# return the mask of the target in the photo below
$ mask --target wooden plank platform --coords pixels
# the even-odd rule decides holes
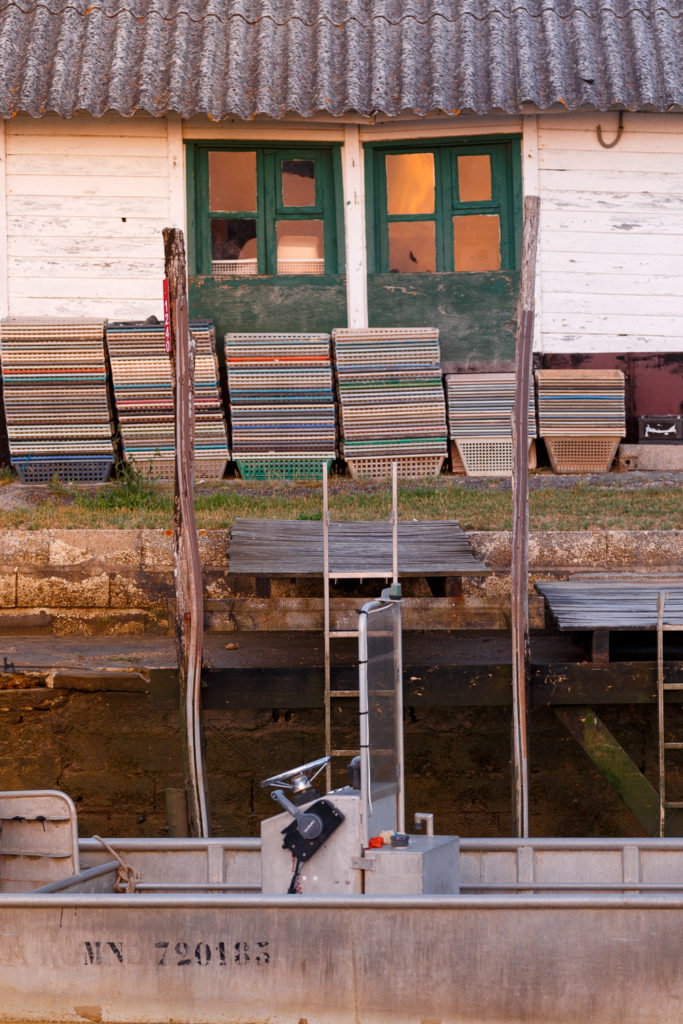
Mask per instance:
[[[653,630],[657,628],[657,605],[659,592],[668,594],[664,615],[664,627],[683,628],[683,581],[680,577],[657,580],[649,578],[641,581],[633,578],[616,580],[612,582],[582,578],[556,582],[538,582],[535,587],[546,599],[552,615],[560,630]]]
[[[657,598],[660,593],[668,594],[664,617],[664,628],[683,628],[683,579],[655,581],[621,580],[612,583],[584,580],[568,580],[557,583],[537,583],[536,588],[546,599],[559,630],[655,630],[657,626]]]
[[[323,576],[323,521],[300,521],[265,519],[237,519],[232,527],[229,554],[231,573],[278,577]],[[467,536],[455,520],[401,522],[398,526],[398,567],[400,576],[433,576],[484,575],[491,570],[475,558]],[[392,528],[388,522],[334,522],[330,523],[329,541],[330,577],[352,576],[357,578],[390,577],[392,573]]]

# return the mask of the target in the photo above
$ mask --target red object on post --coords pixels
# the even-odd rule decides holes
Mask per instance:
[[[170,355],[171,351],[171,336],[170,313],[169,288],[169,281],[166,276],[163,280],[163,310],[166,354]]]

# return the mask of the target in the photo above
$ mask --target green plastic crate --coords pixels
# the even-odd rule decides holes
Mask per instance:
[[[307,457],[301,458],[289,457],[285,458],[271,457],[261,457],[263,458],[234,459],[242,479],[247,480],[285,479],[290,480],[318,480],[322,478],[322,463],[327,462],[328,473],[334,460],[330,458],[317,458]]]

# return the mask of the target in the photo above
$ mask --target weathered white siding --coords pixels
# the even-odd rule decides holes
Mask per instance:
[[[7,210],[7,272],[8,310],[11,315],[99,315],[110,318],[132,318],[161,314],[161,280],[163,276],[162,228],[178,218],[171,215],[170,201],[173,167],[167,122],[163,119],[79,116],[70,121],[52,117],[36,120],[23,116],[5,123]]]
[[[540,267],[542,308],[540,346],[544,352],[677,351],[683,349],[683,115],[625,114],[623,136],[613,149],[604,149],[597,140],[596,125],[601,122],[606,142],[616,137],[617,114],[538,116],[539,189],[541,197]]]

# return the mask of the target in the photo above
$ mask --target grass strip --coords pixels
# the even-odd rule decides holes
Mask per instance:
[[[616,485],[596,486],[579,481],[569,487],[532,490],[530,494],[530,526],[531,530],[652,529],[674,529],[683,527],[683,486],[666,485],[635,488]],[[25,529],[108,528],[171,528],[173,512],[172,489],[142,480],[122,481],[93,489],[70,487],[45,489],[29,507],[10,508],[0,512],[0,527]],[[319,484],[293,481],[252,481],[227,480],[198,489],[195,504],[198,527],[206,529],[228,528],[237,517],[304,519],[321,518],[321,489]],[[464,486],[457,478],[438,478],[433,481],[402,484],[399,489],[399,517],[404,520],[457,519],[465,530],[511,530],[512,501],[510,491],[493,482],[476,489]],[[330,488],[330,516],[340,520],[386,520],[390,510],[389,488],[370,483],[333,479]]]

